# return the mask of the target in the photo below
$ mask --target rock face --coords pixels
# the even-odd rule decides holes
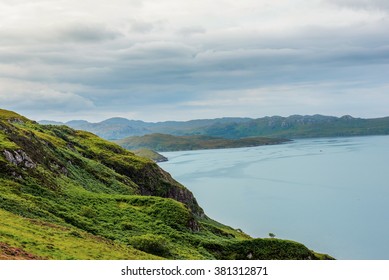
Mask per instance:
[[[4,153],[5,157],[9,162],[14,164],[18,166],[24,166],[24,167],[32,169],[32,168],[36,168],[37,164],[34,162],[32,160],[23,150],[12,151],[4,150],[3,155]]]
[[[119,173],[125,175],[138,185],[140,194],[145,195],[157,196],[174,199],[187,205],[194,215],[201,217],[205,217],[204,211],[198,204],[192,192],[173,179],[169,173],[163,170],[157,165],[154,163],[150,163],[146,164],[141,168],[134,170],[125,165],[117,164],[111,166]],[[109,163],[102,161],[106,165],[110,166]]]

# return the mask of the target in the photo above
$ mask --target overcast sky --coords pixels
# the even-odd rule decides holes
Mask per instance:
[[[149,121],[180,120],[234,116],[255,118],[268,115],[319,114],[342,116],[348,114],[358,117],[389,116],[389,0],[213,0],[0,0],[0,107],[18,112],[36,120],[47,119],[64,121],[75,119],[97,121],[116,116]]]

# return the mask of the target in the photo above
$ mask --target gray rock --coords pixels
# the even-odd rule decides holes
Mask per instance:
[[[14,155],[17,163],[17,165],[21,163],[22,161],[23,163],[23,159],[22,155],[19,154],[18,151],[14,151]],[[20,153],[20,150],[19,151]]]
[[[68,171],[66,167],[62,167],[60,171],[63,175],[67,176],[68,175]]]
[[[13,152],[6,150],[5,149],[3,153],[5,156],[6,160],[18,166],[22,164],[26,167],[31,169],[32,168],[36,168],[37,164],[22,150],[15,151]]]
[[[7,150],[4,150],[3,154],[5,155],[7,161],[8,161],[16,165],[18,164],[17,161],[12,153]]]

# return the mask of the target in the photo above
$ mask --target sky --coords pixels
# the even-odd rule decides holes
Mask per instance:
[[[32,119],[64,121],[83,119],[96,122],[112,117],[121,117],[151,121],[182,120],[227,117],[246,117],[257,118],[265,116],[301,114],[348,115],[367,118],[389,116],[389,0],[213,0],[35,0],[0,0],[0,108],[16,111]]]

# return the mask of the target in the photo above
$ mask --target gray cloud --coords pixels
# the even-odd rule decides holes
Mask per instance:
[[[324,0],[332,4],[353,9],[358,9],[377,10],[389,10],[389,2],[386,0]]]
[[[64,92],[44,84],[33,82],[21,82],[17,80],[7,79],[0,79],[1,84],[0,87],[0,103],[8,108],[12,108],[14,110],[18,110],[34,112],[38,112],[44,110],[50,111],[75,112],[82,110],[89,110],[95,108],[94,103],[89,99],[71,92]]]
[[[178,30],[178,34],[184,36],[190,36],[195,35],[202,34],[206,33],[206,29],[204,27],[198,26],[193,26],[189,27],[184,27]]]
[[[26,30],[15,27],[10,28],[5,30],[0,28],[0,41],[3,45],[7,45],[11,46],[16,45],[24,45],[24,47],[35,45],[39,45],[50,49],[52,46],[44,46],[44,44],[62,44],[64,45],[70,43],[98,43],[102,41],[112,40],[123,35],[119,32],[108,28],[101,24],[72,23],[62,26],[48,26],[44,28],[30,28],[26,33]]]
[[[137,20],[133,20],[131,21],[130,22],[130,30],[137,33],[148,33],[154,30],[156,25],[150,22],[146,22]]]
[[[57,39],[65,41],[63,43],[70,42],[97,42],[107,40],[112,40],[122,35],[119,32],[108,29],[106,26],[97,24],[73,23],[72,25],[52,31],[53,35],[56,34]]]
[[[253,0],[236,7],[233,1],[228,1],[229,9],[221,7],[218,15],[212,5],[204,4],[203,10],[196,6],[188,14],[183,10],[169,13],[168,8],[180,4],[172,0],[166,7],[148,2],[127,6],[126,1],[117,0],[121,7],[105,6],[92,11],[66,10],[66,20],[48,25],[34,17],[37,21],[33,26],[23,23],[17,26],[2,18],[0,23],[0,75],[3,79],[2,104],[32,112],[50,107],[65,116],[66,111],[85,115],[86,111],[98,110],[103,116],[116,111],[139,118],[163,115],[156,108],[172,113],[175,106],[189,110],[191,115],[209,114],[213,116],[227,112],[243,116],[248,111],[254,117],[256,108],[272,108],[274,114],[299,113],[298,108],[304,110],[308,101],[320,113],[333,112],[328,96],[342,103],[346,100],[330,94],[334,92],[343,93],[350,97],[352,92],[360,87],[379,88],[382,93],[387,83],[385,75],[389,70],[389,33],[385,30],[389,23],[389,17],[372,9],[340,9],[339,5],[352,5],[346,1],[326,1],[332,5],[317,6],[316,2],[300,7],[301,11],[292,5],[269,2],[269,9]],[[365,1],[352,1],[357,6],[366,5]],[[373,1],[375,6],[385,5],[379,1]],[[48,10],[54,10],[53,6],[46,4]],[[357,100],[366,103],[359,94]],[[31,96],[31,101],[22,99],[26,96]],[[179,115],[173,114],[164,118],[173,118]],[[81,4],[72,1],[74,8]],[[274,15],[269,16],[262,9]],[[133,17],[133,10],[139,12]],[[205,18],[204,14],[214,15]],[[5,89],[4,83],[10,85]]]

